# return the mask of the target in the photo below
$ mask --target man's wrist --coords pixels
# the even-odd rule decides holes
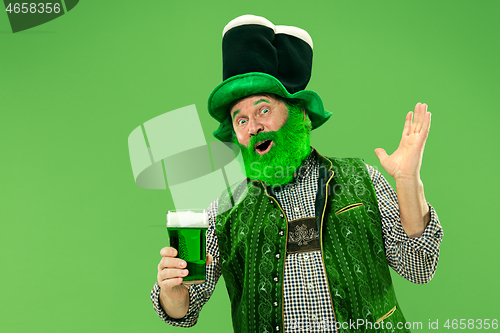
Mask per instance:
[[[186,316],[189,308],[189,290],[186,297],[180,300],[173,300],[165,293],[160,289],[159,299],[159,303],[164,312],[172,319],[181,319]]]
[[[400,183],[401,184],[413,186],[423,187],[423,184],[421,180],[420,175],[419,173],[415,174],[406,174],[395,175],[394,180],[395,178],[396,184]]]
[[[405,231],[410,238],[420,237],[426,228],[430,220],[430,211],[424,194],[423,183],[418,175],[409,176],[407,175],[396,178],[396,189],[400,212],[401,222]]]

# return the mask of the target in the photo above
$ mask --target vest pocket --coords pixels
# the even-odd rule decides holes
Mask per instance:
[[[341,209],[336,212],[335,211],[335,215],[338,215],[354,208],[356,208],[364,205],[363,204],[362,202],[360,203],[351,204]]]
[[[386,319],[393,314],[396,310],[396,306],[394,306],[390,311],[376,321],[376,322],[380,322]]]

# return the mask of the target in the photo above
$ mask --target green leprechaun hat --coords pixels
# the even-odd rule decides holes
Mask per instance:
[[[313,129],[317,128],[327,121],[332,114],[324,109],[322,101],[318,94],[309,90],[304,90],[310,79],[312,67],[312,39],[306,31],[297,27],[285,26],[275,26],[265,18],[252,15],[243,15],[229,22],[223,30],[223,82],[213,90],[208,100],[208,109],[211,116],[220,122],[219,128],[213,133],[216,138],[224,142],[230,142],[233,132],[230,118],[229,107],[231,103],[241,98],[258,93],[272,93],[287,99],[298,99],[302,102],[311,121]]]

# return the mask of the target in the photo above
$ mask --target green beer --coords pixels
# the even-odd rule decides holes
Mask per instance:
[[[189,274],[183,278],[183,284],[194,284],[206,282],[206,232],[208,228],[208,220],[205,210],[199,210],[195,211],[191,210],[189,211],[179,211],[173,212],[169,211],[167,215],[167,226],[170,242],[170,246],[174,248],[178,251],[178,257],[186,261]]]

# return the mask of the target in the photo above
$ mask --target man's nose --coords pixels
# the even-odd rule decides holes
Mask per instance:
[[[248,127],[249,132],[250,136],[254,136],[263,131],[264,129],[264,128],[263,124],[256,120],[250,120],[250,123]]]

